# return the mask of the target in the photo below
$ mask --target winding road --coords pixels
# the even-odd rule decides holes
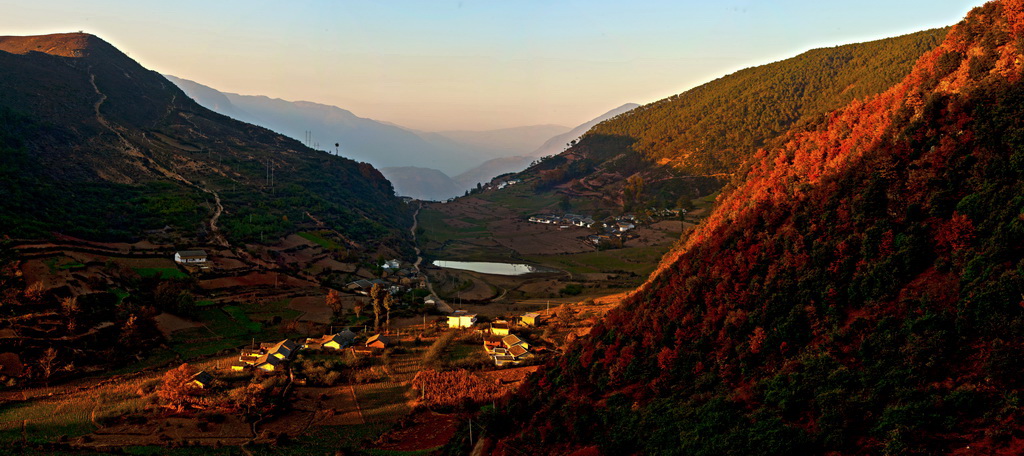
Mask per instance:
[[[223,212],[223,207],[218,193],[192,182],[179,174],[161,165],[151,157],[144,154],[136,147],[102,115],[100,108],[108,98],[99,88],[95,81],[95,75],[89,70],[90,82],[99,99],[94,104],[95,119],[104,127],[117,136],[123,145],[126,153],[131,156],[143,159],[148,162],[150,168],[171,179],[176,180],[201,191],[210,194],[214,197],[214,210],[208,223],[213,240],[218,245],[225,247],[231,247],[219,229],[217,223]]]
[[[414,249],[417,256],[416,260],[413,266],[417,273],[422,275],[427,285],[428,290],[438,301],[447,306],[449,304],[440,298],[433,288],[428,275],[421,271],[420,265],[423,259],[421,255],[421,251],[418,245],[416,230],[418,226],[418,217],[419,213],[422,208],[422,201],[417,207],[417,208],[413,215],[413,223],[410,229],[414,243]]]

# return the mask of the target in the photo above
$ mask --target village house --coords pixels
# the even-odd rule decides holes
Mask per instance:
[[[298,343],[287,339],[274,343],[261,343],[259,349],[242,349],[238,363],[233,363],[230,370],[240,371],[249,366],[265,371],[274,371],[285,360],[289,359],[300,347]]]
[[[488,354],[494,354],[496,349],[505,350],[502,346],[502,337],[495,335],[485,334],[483,337],[483,346],[485,350]]]
[[[520,318],[521,324],[528,326],[538,326],[539,322],[540,315],[538,313],[534,313],[530,312],[532,313],[527,313],[523,314]]]
[[[390,283],[381,279],[368,280],[364,279],[359,279],[346,285],[346,290],[355,292],[356,293],[368,296],[373,285],[379,284],[386,289],[391,287]]]
[[[240,354],[239,361],[244,365],[254,365],[258,360],[261,356],[265,354],[265,351],[260,349],[242,349]]]
[[[318,350],[323,349],[339,350],[347,347],[354,340],[356,335],[349,328],[335,334],[322,336],[317,338],[307,338],[303,346],[304,349]]]
[[[203,388],[204,389],[210,387],[213,383],[215,379],[212,375],[205,371],[200,371],[192,376],[189,383],[199,388]]]
[[[529,344],[514,335],[510,334],[500,340],[504,347],[495,347],[487,351],[492,355],[496,366],[501,367],[507,365],[516,365],[533,356],[529,351]]]
[[[299,344],[293,341],[287,339],[276,343],[261,343],[261,349],[265,350],[266,353],[279,359],[288,359],[299,348]]]
[[[400,269],[400,261],[397,259],[392,259],[384,262],[385,263],[381,266],[385,270],[396,270]]]
[[[503,337],[502,342],[506,347],[510,349],[515,346],[521,346],[527,349],[529,348],[529,344],[521,339],[517,336],[513,334],[506,335],[508,336]]]
[[[392,340],[387,336],[381,334],[377,334],[366,340],[365,346],[366,348],[382,350],[392,345]]]
[[[207,262],[207,253],[203,250],[184,250],[175,252],[174,261],[181,264],[199,264]]]
[[[510,330],[510,325],[507,321],[503,320],[495,320],[491,325],[491,334],[498,336],[505,336],[509,334]]]
[[[268,353],[261,356],[254,365],[256,369],[268,372],[273,372],[282,364],[284,360]]]
[[[448,316],[448,324],[449,328],[468,328],[474,325],[477,320],[477,314],[472,314],[464,310],[456,310],[453,314]]]

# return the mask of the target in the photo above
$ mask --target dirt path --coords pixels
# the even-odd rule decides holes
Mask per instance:
[[[421,251],[418,245],[416,230],[418,226],[418,216],[423,204],[420,203],[413,215],[413,223],[410,230],[414,241],[414,249],[417,256],[413,266],[418,274],[422,275],[424,277],[428,290],[438,301],[447,306],[448,304],[440,298],[440,297],[434,290],[431,282],[429,276],[423,273],[420,268],[422,261]]]
[[[166,177],[183,183],[206,193],[211,194],[214,198],[214,211],[208,223],[213,240],[216,244],[225,247],[230,247],[226,239],[220,231],[217,223],[224,210],[218,193],[194,183],[175,172],[161,165],[152,158],[144,154],[121,134],[101,113],[100,108],[108,97],[100,90],[95,81],[95,75],[90,71],[90,82],[99,98],[94,104],[94,110],[97,122],[117,136],[123,145],[126,153],[132,156],[145,160],[151,168]]]
[[[356,411],[358,412],[359,418],[362,424],[367,423],[363,414],[362,409],[359,405],[357,396],[353,385],[348,385],[349,392],[352,398],[352,400],[356,407]]]

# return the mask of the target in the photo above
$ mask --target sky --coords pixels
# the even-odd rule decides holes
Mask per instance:
[[[611,0],[292,0],[288,1],[238,0],[115,1],[109,0],[0,0],[0,35],[28,35],[82,31],[102,37],[150,69],[188,79],[227,92],[337,105],[358,115],[425,131],[478,130],[545,124],[576,126],[626,102],[647,103],[681,92],[738,70],[787,58],[813,48],[868,41],[956,23],[982,0],[865,0],[834,2],[822,0],[615,1]]]

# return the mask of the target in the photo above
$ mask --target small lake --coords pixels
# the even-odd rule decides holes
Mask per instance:
[[[475,262],[453,261],[437,260],[432,263],[437,267],[452,269],[465,270],[487,274],[513,276],[535,273],[546,273],[559,272],[554,269],[523,264],[484,262]]]

